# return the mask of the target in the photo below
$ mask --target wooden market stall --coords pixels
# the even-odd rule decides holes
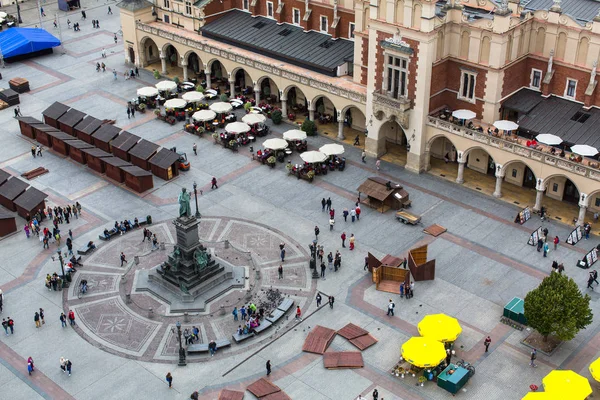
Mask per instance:
[[[126,185],[137,192],[140,193],[153,188],[153,180],[152,173],[141,168],[137,166],[124,166],[119,168],[124,172],[125,181]]]
[[[0,169],[0,185],[4,184],[11,176],[8,172],[5,171]]]
[[[38,143],[49,148],[53,147],[52,146],[52,137],[48,134],[54,132],[59,132],[58,128],[45,124],[41,124],[39,125],[34,125],[32,126],[34,134]]]
[[[61,131],[55,131],[53,132],[48,132],[48,136],[52,138],[51,143],[52,141],[52,149],[61,154],[68,157],[70,148],[69,142],[74,140],[73,136]]]
[[[72,108],[61,116],[58,120],[59,128],[60,130],[73,136],[76,136],[74,129],[75,126],[85,118],[86,114],[78,110]]]
[[[178,166],[179,162],[179,154],[169,149],[163,147],[155,156],[151,158],[149,162],[151,167],[151,170],[154,175],[159,177],[165,180],[169,180],[174,177],[179,175],[179,170]]]
[[[89,115],[74,127],[74,132],[77,138],[91,144],[94,144],[92,136],[102,125],[104,122]]]
[[[148,141],[142,138],[139,142],[128,151],[129,155],[129,160],[135,165],[147,171],[151,170],[149,160],[155,155],[157,151],[160,146],[159,146],[152,142]]]
[[[401,267],[403,266],[404,259],[389,255],[387,255],[380,261],[370,253],[368,254],[369,260],[369,268],[372,272],[372,278],[377,290],[398,294],[400,293],[399,287],[403,281],[405,285],[410,284],[410,271]]]
[[[64,115],[70,108],[70,107],[66,105],[59,102],[55,102],[42,112],[45,123],[58,129],[60,128],[59,126],[58,119]]]
[[[18,178],[12,177],[0,186],[0,204],[6,208],[12,211],[16,211],[17,209],[14,200],[24,192],[29,186],[28,184]]]
[[[364,199],[362,199],[362,203],[383,213],[388,210],[397,210],[410,205],[410,201],[408,198],[408,193],[403,189],[401,185],[379,177],[370,177],[360,185],[358,189],[359,193],[368,196]]]
[[[132,164],[117,157],[113,157],[101,158],[105,165],[105,170],[106,176],[122,184],[125,180],[124,171],[120,168],[123,167],[132,166]]]
[[[8,212],[0,209],[0,237],[3,237],[17,231],[16,220],[15,216]]]
[[[35,140],[35,132],[33,128],[34,125],[41,125],[44,123],[33,117],[26,116],[21,117],[16,118],[19,122],[21,134]]]
[[[85,158],[88,167],[97,172],[103,174],[106,172],[106,164],[104,160],[106,158],[114,157],[111,154],[104,151],[95,147],[88,148],[81,149],[82,154]]]
[[[68,140],[68,144],[70,148],[69,155],[72,159],[82,164],[86,164],[87,161],[86,156],[81,150],[95,147],[93,145],[78,139]]]
[[[92,135],[93,144],[98,148],[107,152],[111,153],[112,143],[115,138],[119,136],[119,132],[121,131],[121,128],[108,124],[103,125],[97,130]]]
[[[134,147],[141,138],[138,136],[124,130],[118,137],[113,140],[111,152],[117,157],[121,158],[123,160],[130,161],[129,150]]]
[[[48,196],[47,194],[33,187],[29,187],[29,189],[27,190],[14,200],[18,215],[22,217],[27,219],[28,217],[33,215],[37,212],[45,209],[45,200]]]

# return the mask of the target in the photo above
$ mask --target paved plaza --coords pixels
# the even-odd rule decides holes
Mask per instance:
[[[14,76],[29,79],[32,91],[21,96],[21,114],[41,119],[41,112],[57,100],[100,119],[114,119],[116,125],[155,143],[187,152],[192,168],[169,182],[154,177],[154,189],[140,195],[73,161],[47,149],[42,157],[31,158],[31,142],[21,135],[12,108],[0,111],[0,168],[16,176],[42,165],[51,172],[29,182],[49,195],[48,205],[82,204],[83,215],[60,228],[73,230],[75,249],[94,239],[99,249],[84,258],[69,290],[49,292],[44,285],[45,275],[60,270],[55,244],[45,251],[36,239],[26,239],[23,230],[0,241],[0,287],[4,293],[3,317],[15,319],[15,334],[0,338],[0,399],[144,399],[186,399],[196,389],[203,399],[216,399],[221,389],[242,390],[265,374],[265,361],[270,360],[274,370],[269,379],[295,400],[350,400],[379,391],[380,399],[444,399],[452,396],[432,383],[416,386],[416,378],[401,379],[389,374],[400,358],[400,346],[412,336],[418,336],[417,324],[426,314],[445,313],[459,319],[464,331],[456,343],[457,357],[473,363],[478,371],[456,398],[519,400],[552,369],[571,369],[589,378],[588,365],[600,355],[600,317],[550,356],[538,355],[538,368],[528,367],[530,349],[520,342],[531,332],[516,330],[500,322],[504,305],[515,296],[522,298],[550,273],[552,260],[563,262],[567,272],[585,292],[587,272],[574,266],[599,241],[596,236],[572,246],[564,243],[572,227],[533,218],[521,226],[513,222],[520,208],[430,175],[416,175],[385,161],[377,172],[374,158],[361,163],[361,148],[346,145],[347,169],[316,177],[312,184],[289,175],[281,162],[273,170],[253,160],[247,146],[236,153],[215,144],[209,135],[200,138],[181,131],[182,123],[171,126],[146,113],[127,119],[126,103],[136,96],[136,89],[157,83],[149,71],[140,71],[140,79],[124,80],[123,43],[114,44],[113,33],[119,30],[118,8],[112,3],[82,1],[89,19],[80,21],[78,12],[62,16],[64,46],[53,54],[13,64],[1,70],[3,88]],[[199,237],[212,254],[234,265],[246,268],[247,282],[242,290],[234,289],[210,303],[208,312],[184,316],[171,314],[165,304],[150,295],[132,292],[137,271],[151,268],[163,261],[177,239],[172,221],[178,214],[177,196],[183,187],[190,190],[195,181],[201,191],[197,203],[202,214]],[[302,308],[303,322],[294,321],[292,311],[264,333],[211,355],[190,355],[186,367],[177,366],[178,346],[174,324],[200,328],[200,343],[231,337],[237,326],[231,314],[234,306],[241,307],[250,298],[258,302],[269,289],[277,290]],[[436,280],[416,283],[414,298],[407,300],[376,290],[370,276],[363,268],[365,255],[404,257],[409,249],[428,243],[430,259],[436,259]],[[362,352],[365,368],[350,370],[325,370],[321,355],[301,352],[308,332],[318,324],[336,330],[351,322],[369,331],[379,342]],[[410,194],[412,213],[422,216],[423,227],[400,224],[390,211],[383,214],[363,206],[359,222],[344,222],[341,212],[356,203],[358,186],[371,175],[400,182]],[[102,243],[97,236],[117,220],[152,215],[151,229],[165,247],[154,251],[138,230]],[[308,244],[314,239],[314,225],[320,226],[319,242],[327,253],[341,251],[343,265],[337,273],[327,269],[325,279],[311,279]],[[542,225],[563,242],[545,258],[527,243],[530,233]],[[328,231],[328,214],[321,211],[320,199],[330,197],[337,215],[334,231]],[[25,24],[38,24],[34,2],[23,5]],[[436,238],[422,232],[424,226],[442,224],[449,231]],[[61,328],[59,314],[75,311],[77,326]],[[278,279],[279,243],[287,244],[283,279]],[[336,336],[330,347],[333,351],[355,350],[346,340]],[[316,293],[335,297],[334,307],[316,307]],[[356,236],[356,249],[341,248],[341,232]],[[59,369],[59,357],[68,357],[74,365],[70,378]],[[310,150],[333,141],[325,136],[308,138]],[[41,306],[47,322],[37,330],[32,316]],[[120,267],[119,252],[124,252],[130,260],[139,255],[139,264]],[[87,280],[91,289],[82,299],[77,296],[78,281]],[[600,314],[599,294],[589,290],[594,315]],[[396,316],[386,317],[386,306],[391,295],[396,303]],[[66,19],[82,22],[80,33],[66,29]],[[290,125],[271,126],[271,137],[279,137]],[[27,375],[27,357],[35,359],[36,372]],[[94,71],[98,60],[107,63],[107,73]],[[490,334],[492,342],[489,353],[484,353],[483,341]],[[170,370],[175,388],[169,390],[164,377]],[[56,2],[44,5],[49,16],[55,13]],[[218,178],[219,189],[210,190],[211,177]],[[91,19],[99,19],[102,29],[92,30]],[[52,31],[52,20],[48,17],[43,26]],[[115,15],[106,16],[107,3],[111,5]],[[101,59],[101,48],[107,48],[108,58]],[[198,156],[193,156],[192,143],[198,144]],[[113,79],[112,68],[119,72],[118,80]],[[244,399],[255,399],[248,391]]]

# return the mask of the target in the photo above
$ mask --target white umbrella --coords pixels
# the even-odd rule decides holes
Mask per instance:
[[[213,89],[209,89],[205,90],[205,92],[206,94],[217,95],[217,91]]]
[[[518,129],[519,125],[511,121],[503,120],[499,120],[501,121],[495,121],[493,125],[500,130],[506,131],[510,131]]]
[[[336,155],[340,155],[344,153],[344,148],[342,145],[336,144],[327,144],[320,147],[319,151],[327,155],[327,156]]]
[[[183,99],[189,102],[198,102],[204,100],[204,96],[202,93],[195,91],[189,91],[191,92],[187,92],[182,95],[182,99]]]
[[[292,129],[287,131],[283,133],[283,138],[286,140],[291,140],[289,141],[296,140],[304,140],[308,137],[304,131],[296,129]]]
[[[288,144],[286,140],[277,138],[270,138],[272,139],[268,139],[263,142],[263,147],[266,149],[276,150],[280,150],[284,149],[288,147]]]
[[[549,145],[557,145],[563,142],[563,140],[559,137],[555,135],[551,134],[540,134],[535,137],[538,142]]]
[[[230,101],[230,105],[231,103],[234,107],[237,106],[242,106],[244,104],[242,100],[238,99],[233,99],[231,100]]]
[[[164,103],[165,108],[182,108],[186,106],[187,104],[187,102],[185,100],[177,98],[172,99],[168,100]]]
[[[230,112],[233,108],[231,104],[230,103],[222,102],[217,102],[212,104],[209,108],[213,111],[217,113],[226,113]]]
[[[452,116],[455,118],[461,119],[468,120],[472,119],[476,117],[476,113],[470,110],[464,109],[460,109],[452,112]]]
[[[242,119],[243,122],[249,125],[252,125],[265,122],[266,118],[263,114],[246,114]]]
[[[159,92],[157,88],[153,87],[143,87],[137,90],[137,95],[143,97],[150,97],[157,96]]]
[[[317,163],[325,161],[327,159],[327,155],[319,151],[308,151],[301,154],[300,155],[303,161],[307,162],[308,163]]]
[[[211,121],[215,119],[216,115],[216,113],[210,110],[200,110],[202,111],[195,112],[192,116],[193,119],[197,121],[202,122]]]
[[[5,18],[7,17],[7,13],[5,12],[0,12],[0,18]]]
[[[227,124],[225,127],[226,132],[234,134],[246,133],[246,132],[250,131],[250,126],[244,123],[240,122],[234,122]]]
[[[575,145],[570,148],[572,152],[582,156],[593,156],[599,153],[599,151],[595,148],[591,146],[587,145]]]
[[[253,113],[262,113],[265,111],[260,107],[256,106],[252,106],[251,108],[250,106],[250,112]]]
[[[190,82],[183,82],[182,85],[182,87],[188,89],[186,88],[190,88],[194,87],[195,89],[195,87],[194,83]]]
[[[169,81],[165,80],[165,81],[158,82],[155,86],[158,90],[163,91],[171,91],[175,89],[176,89],[177,85],[174,81]]]

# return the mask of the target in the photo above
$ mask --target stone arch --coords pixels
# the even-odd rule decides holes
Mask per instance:
[[[280,96],[279,93],[279,88],[277,84],[271,77],[264,75],[259,78],[256,82],[256,86],[260,87],[261,93],[261,97],[271,96],[275,95],[278,102]]]
[[[534,169],[525,162],[521,160],[509,160],[503,164],[500,171],[500,175],[503,176],[506,182],[519,186],[533,189],[537,187],[536,186],[537,177],[535,174]],[[512,172],[507,175],[507,173],[509,170],[508,166],[514,166],[516,165],[522,165],[526,168],[521,169],[515,168],[514,167]]]
[[[542,186],[546,193],[546,196],[559,200],[576,204],[579,204],[579,197],[581,193],[576,183],[566,175],[561,173],[556,173],[543,178],[542,181]],[[552,183],[553,187],[550,187],[550,183]]]
[[[223,62],[221,62],[218,58],[214,58],[210,60],[205,64],[205,68],[212,72],[213,72],[214,66],[216,61],[220,66],[221,72],[221,76],[217,76],[217,78],[226,77],[228,77],[228,73],[225,66]]]
[[[427,142],[425,147],[425,151],[428,152],[431,150],[432,145],[437,139],[444,138],[451,142],[458,152],[460,151],[454,142],[444,134],[437,134],[430,138]]]
[[[498,172],[501,172],[496,168],[498,167],[497,162],[491,154],[487,150],[480,146],[472,146],[464,151],[462,157],[462,161],[466,162],[466,167],[486,175],[494,175]]]
[[[589,47],[589,43],[590,41],[588,37],[584,36],[580,38],[577,49],[576,62],[576,64],[581,65],[586,65]]]
[[[452,162],[458,161],[462,161],[462,153],[457,147],[455,143],[447,136],[443,134],[438,134],[429,139],[425,147],[425,151],[428,155],[431,160],[432,156],[438,159],[443,159],[447,153],[448,155],[448,160]],[[451,147],[448,149],[444,141],[441,146],[433,145],[440,139],[450,143]]]
[[[283,89],[283,97],[287,102],[288,108],[293,111],[304,112],[308,109],[308,102],[309,100],[304,91],[296,85],[292,84]]]
[[[479,60],[480,63],[485,65],[489,64],[490,51],[491,45],[491,41],[490,37],[486,35],[482,37],[480,49]]]
[[[201,58],[195,50],[190,50],[185,53],[183,57],[187,64],[187,68],[192,71],[198,76],[204,69],[204,64]]]
[[[332,116],[334,121],[337,121],[337,111],[338,109],[331,99],[324,94],[319,94],[313,98],[313,99],[310,103],[310,108],[315,111],[315,118],[318,118],[318,114],[328,114]]]
[[[180,64],[180,51],[171,43],[168,42],[163,45],[161,50],[163,55],[166,59],[167,63],[171,65],[172,66],[176,66]]]
[[[156,43],[155,40],[148,36],[144,36],[140,41],[140,49],[138,53],[140,57],[140,65],[143,67],[156,63],[160,63],[160,49]]]
[[[235,87],[239,87],[240,91],[244,92],[253,93],[254,81],[253,77],[251,76],[249,71],[243,67],[235,67],[231,72],[229,78],[235,82]]]
[[[563,60],[565,56],[566,49],[567,43],[567,34],[568,33],[560,31],[557,37],[556,44],[555,57],[559,60]]]
[[[536,38],[535,45],[534,49],[536,54],[537,53],[544,54],[544,49],[546,32],[545,28],[541,27],[536,31]]]
[[[470,32],[467,30],[463,30],[461,33],[460,40],[460,44],[459,57],[464,59],[468,59],[469,54],[470,40]]]
[[[341,110],[340,117],[350,128],[362,131],[366,130],[366,117],[364,113],[357,106],[353,105],[348,105]]]

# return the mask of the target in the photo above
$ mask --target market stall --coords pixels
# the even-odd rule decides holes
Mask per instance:
[[[77,139],[72,140],[68,140],[68,144],[70,148],[69,153],[70,158],[82,164],[86,164],[86,156],[82,151],[83,149],[94,148],[94,146],[84,141]]]
[[[0,211],[0,237],[3,237],[17,231],[16,219],[11,213],[1,210]]]
[[[59,127],[58,119],[68,111],[70,107],[66,105],[59,102],[55,102],[42,112],[45,123],[58,129]]]
[[[0,185],[4,184],[11,176],[8,172],[5,171],[0,169]]]
[[[573,400],[584,400],[593,393],[592,389],[588,379],[570,370],[553,370],[542,379],[544,391],[550,393],[558,398]]]
[[[103,121],[89,115],[85,118],[74,127],[74,132],[77,138],[91,144],[94,144],[92,136],[102,125]]]
[[[28,187],[30,188],[16,198],[14,201],[18,215],[22,217],[27,219],[28,217],[32,216],[37,212],[45,209],[45,200],[48,196],[47,194],[33,187]]]
[[[82,149],[81,151],[89,168],[99,173],[104,174],[106,171],[106,165],[103,159],[113,157],[111,154],[104,151],[100,149],[95,147]]]
[[[141,138],[138,136],[126,131],[124,131],[113,140],[111,148],[113,154],[118,157],[124,160],[129,161],[129,150],[134,147]]]
[[[133,166],[132,164],[117,157],[108,157],[106,158],[102,158],[102,162],[104,162],[105,166],[105,170],[106,176],[120,183],[123,183],[125,179],[124,173],[121,167]]]
[[[109,124],[105,124],[93,133],[91,137],[94,145],[98,148],[105,151],[110,153],[113,144],[112,141],[118,136],[121,131],[121,128]]]
[[[17,178],[14,177],[9,179],[4,183],[0,187],[0,204],[6,208],[12,211],[16,211],[17,209],[14,200],[24,192],[29,186],[28,184]]]
[[[179,154],[171,150],[163,148],[155,154],[149,161],[151,171],[154,175],[159,177],[165,180],[169,180],[174,177],[179,175]]]
[[[362,203],[376,209],[382,213],[390,209],[395,210],[403,208],[408,200],[408,193],[400,185],[383,178],[377,177],[370,177],[358,187],[358,192],[367,196],[365,199],[362,199]]]
[[[64,114],[57,120],[60,130],[73,136],[76,136],[76,133],[74,131],[74,127],[85,118],[86,114],[78,110],[72,108]]]
[[[17,119],[19,123],[21,134],[28,137],[32,139],[36,139],[35,134],[33,127],[35,125],[42,125],[42,122],[32,117],[26,116],[22,117],[18,117]]]
[[[141,193],[145,191],[153,188],[153,180],[152,173],[136,166],[123,166],[119,168],[122,170],[124,177],[126,186],[130,188],[139,193]]]
[[[129,161],[133,164],[147,171],[151,170],[149,161],[156,153],[159,148],[159,146],[154,143],[148,141],[144,139],[142,139],[138,142],[128,151],[129,155]]]
[[[73,136],[61,131],[55,131],[53,132],[48,132],[48,136],[52,138],[51,143],[52,141],[52,149],[56,152],[68,157],[70,148],[69,142],[74,140]]]
[[[60,131],[58,129],[52,126],[45,124],[41,124],[39,125],[33,125],[32,128],[37,141],[42,145],[48,147],[52,147],[52,138],[49,133]]]
[[[403,360],[418,368],[431,368],[436,367],[446,359],[447,355],[444,344],[434,339],[422,337],[412,337],[402,345],[401,352]]]
[[[469,370],[461,367],[454,364],[449,364],[437,377],[437,386],[455,395],[469,380]]]
[[[369,269],[372,273],[372,279],[376,286],[376,290],[397,294],[400,293],[399,288],[402,281],[406,285],[410,285],[410,274],[408,270],[400,267],[404,264],[404,259],[388,255],[381,259],[380,261],[369,253]]]

